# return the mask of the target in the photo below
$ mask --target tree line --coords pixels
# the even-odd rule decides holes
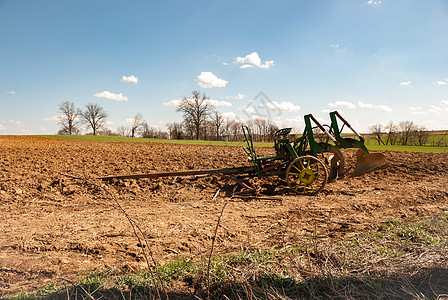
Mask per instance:
[[[264,119],[256,119],[245,123],[224,117],[221,113],[217,112],[212,104],[205,94],[201,95],[198,91],[193,91],[192,96],[188,98],[184,97],[178,105],[177,112],[182,113],[183,121],[178,123],[168,123],[167,126],[170,139],[186,139],[228,141],[241,141],[243,135],[242,128],[243,124],[249,126],[253,135],[255,141],[267,141],[272,140],[273,133],[279,129],[272,121]]]
[[[151,138],[168,138],[167,133],[162,131],[155,127],[150,126],[146,121],[144,121],[141,113],[137,113],[132,120],[132,124],[128,127],[124,126],[120,126],[116,131],[112,131],[105,126],[109,115],[103,107],[97,104],[88,103],[83,110],[75,107],[73,102],[66,101],[59,104],[58,111],[60,113],[59,120],[60,129],[57,134],[62,135],[80,135],[83,128],[90,129],[92,130],[91,134],[96,135],[121,136]]]
[[[120,126],[114,132],[105,126],[109,115],[101,105],[89,103],[84,109],[76,108],[73,102],[63,102],[59,104],[58,111],[61,115],[59,119],[60,128],[58,135],[80,135],[82,128],[91,129],[93,135],[111,135],[133,137],[171,139],[206,140],[227,141],[243,141],[242,125],[248,126],[251,130],[254,141],[259,142],[272,141],[273,135],[279,128],[270,120],[264,119],[255,119],[244,123],[239,121],[227,118],[216,110],[212,102],[205,94],[201,95],[199,91],[193,91],[192,96],[182,98],[178,104],[176,111],[182,114],[183,120],[179,122],[168,123],[166,132],[150,125],[143,118],[142,114],[138,113],[132,118],[130,126]],[[391,121],[385,125],[377,123],[368,128],[371,135],[379,145],[416,145],[421,146],[429,144],[431,133],[423,126],[419,126],[410,121],[404,121],[397,124]],[[431,138],[432,146],[448,146],[448,133]],[[316,138],[319,139],[319,132],[315,132]]]
[[[120,126],[114,132],[105,126],[109,115],[103,107],[97,104],[88,103],[84,109],[76,108],[73,102],[66,101],[59,104],[58,111],[61,115],[59,119],[60,130],[57,133],[61,135],[80,135],[83,128],[91,131],[92,135],[111,135],[133,137],[171,139],[209,140],[226,141],[239,141],[243,139],[242,126],[246,125],[250,127],[254,140],[260,142],[272,140],[273,133],[279,129],[272,121],[263,119],[256,119],[245,123],[227,118],[216,110],[213,104],[205,94],[201,95],[198,91],[193,91],[191,97],[184,97],[180,102],[176,110],[181,113],[183,118],[182,122],[177,123],[175,122],[167,124],[168,133],[150,125],[148,122],[144,121],[142,113],[138,113],[131,119],[132,123],[128,126]]]
[[[369,127],[370,134],[371,134],[379,145],[398,145],[421,146],[431,144],[434,146],[444,147],[448,146],[448,133],[446,132],[438,135],[430,141],[431,135],[430,131],[428,131],[426,127],[414,124],[412,121],[404,121],[397,124],[391,121],[385,125],[377,123]]]

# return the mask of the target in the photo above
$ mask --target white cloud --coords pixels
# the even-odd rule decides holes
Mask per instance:
[[[299,126],[300,126],[304,125],[304,121],[303,117],[299,116],[297,117],[291,118],[287,118],[286,120],[288,124],[291,124],[291,125],[284,126],[283,127],[291,126],[292,125],[293,126],[299,124]]]
[[[227,66],[230,64],[226,62],[223,62],[222,65]]]
[[[226,101],[222,101],[210,99],[207,100],[207,101],[209,105],[211,105],[217,107],[219,106],[224,107],[229,107],[233,105],[231,103]],[[182,103],[183,99],[174,99],[168,102],[164,102],[163,105],[168,106],[178,106]],[[190,101],[194,98],[187,98],[187,101]]]
[[[257,52],[251,52],[253,53],[247,55],[244,57],[237,57],[236,59],[236,63],[239,63],[243,65],[239,67],[241,68],[251,68],[255,66],[259,67],[257,68],[268,69],[275,65],[273,60],[262,63],[261,59]]]
[[[263,108],[264,106],[267,110],[280,111],[289,111],[293,112],[298,111],[302,108],[298,105],[296,105],[291,102],[283,101],[282,102],[272,101],[273,102],[269,102],[262,105]]]
[[[255,113],[255,106],[254,108],[253,103],[256,101],[253,99],[251,99],[247,104],[239,108],[239,110],[244,111],[246,113],[251,114]]]
[[[411,85],[412,82],[410,81],[403,81],[405,82],[401,82],[400,85],[403,86],[407,86]]]
[[[242,69],[251,68],[254,68],[254,65],[245,64],[239,67]]]
[[[341,47],[340,44],[331,44],[328,46],[334,49],[338,52],[342,52],[346,50],[346,47]]]
[[[233,105],[231,103],[226,101],[222,101],[210,99],[210,100],[207,101],[212,105],[215,106],[229,107]]]
[[[423,114],[425,113],[421,107],[417,106],[418,107],[409,107],[409,109],[411,112],[411,114]]]
[[[441,100],[440,103],[440,105],[444,106],[448,106],[448,100]]]
[[[373,0],[369,0],[367,3],[367,4],[372,5],[377,5],[382,4],[382,1],[378,0],[377,1]]]
[[[47,128],[43,126],[39,126],[39,130],[45,132],[47,131]]]
[[[358,104],[361,108],[365,108],[378,110],[386,112],[390,112],[393,110],[389,107],[384,105],[374,105],[370,103],[364,103],[360,101],[359,100]]]
[[[239,92],[237,96],[227,96],[226,98],[234,99],[237,100],[241,100],[245,98],[247,96],[240,93]]]
[[[2,124],[0,124],[0,130],[6,130],[7,128]]]
[[[436,113],[438,113],[442,111],[442,108],[432,105],[430,105],[430,107],[429,112]]]
[[[61,120],[62,117],[60,116],[52,116],[50,117],[44,118],[41,120],[48,121],[57,121]]]
[[[9,91],[6,93],[11,94],[15,94],[17,92],[13,91]]]
[[[163,105],[168,106],[179,106],[182,100],[180,99],[173,99],[173,100],[166,102],[163,103]]]
[[[197,81],[198,85],[204,88],[221,87],[225,87],[227,84],[229,82],[223,79],[219,78],[211,72],[201,72],[199,76],[195,79]]]
[[[333,103],[328,103],[329,106],[333,108],[345,108],[352,109],[356,108],[356,107],[353,103],[346,101],[337,101]]]
[[[104,98],[117,101],[128,101],[128,98],[121,93],[117,94],[115,94],[111,92],[107,91],[102,91],[104,92],[94,94],[94,96],[100,98]]]
[[[2,120],[1,123],[7,123],[14,124],[18,126],[21,126],[22,124],[22,122],[17,120]]]
[[[224,112],[221,114],[225,119],[230,120],[236,120],[237,117],[235,113],[233,112]]]
[[[439,80],[435,82],[436,84],[440,86],[441,85],[446,85],[447,83],[447,82]]]
[[[138,83],[138,78],[135,76],[134,75],[128,76],[123,75],[121,79],[122,83],[123,82]]]
[[[23,134],[28,134],[26,135],[33,134],[33,130],[26,129],[22,129],[19,131]]]

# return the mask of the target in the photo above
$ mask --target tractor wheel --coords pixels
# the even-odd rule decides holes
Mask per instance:
[[[328,173],[324,163],[320,160],[313,156],[303,156],[297,158],[290,163],[286,171],[286,180],[290,188],[295,192],[299,194],[310,195],[314,195],[321,191],[324,187],[327,182],[328,177]]]

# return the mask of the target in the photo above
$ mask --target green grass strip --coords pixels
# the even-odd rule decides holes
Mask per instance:
[[[401,151],[414,152],[435,153],[448,153],[448,147],[418,146],[411,146],[391,145],[369,145],[367,146],[368,150],[373,150],[394,151]]]
[[[82,135],[38,135],[38,137],[43,137],[75,141],[98,142],[139,142],[162,143],[174,144],[195,145],[229,146],[236,146],[240,147],[248,145],[244,142],[209,141],[207,140],[179,140],[165,139],[143,138],[120,137],[116,136],[104,136]],[[413,152],[436,153],[448,153],[448,147],[418,146],[385,145],[366,145],[369,150],[386,151],[404,151]],[[260,147],[273,147],[273,142],[256,142],[253,146]]]
[[[99,142],[141,142],[164,143],[175,144],[198,145],[203,145],[226,146],[245,146],[248,145],[244,142],[233,142],[219,141],[197,140],[183,140],[165,139],[143,138],[122,137],[114,136],[104,136],[82,135],[37,135],[38,137],[42,137],[76,141]],[[258,142],[253,145],[259,147],[272,147],[274,143],[270,142],[264,142],[262,143]]]

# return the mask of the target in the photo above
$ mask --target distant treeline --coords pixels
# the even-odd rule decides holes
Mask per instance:
[[[255,119],[245,123],[227,118],[222,114],[216,111],[212,102],[205,95],[201,96],[198,91],[193,91],[191,97],[180,100],[177,107],[177,111],[182,113],[183,121],[178,123],[174,122],[166,124],[168,131],[163,131],[155,126],[150,126],[148,122],[144,121],[141,113],[137,113],[133,118],[128,119],[128,126],[120,126],[114,131],[106,127],[108,114],[99,104],[87,104],[84,110],[75,107],[73,102],[64,102],[58,105],[58,111],[62,114],[59,118],[60,129],[57,134],[64,135],[80,135],[82,129],[92,130],[91,134],[95,135],[152,138],[165,139],[206,140],[223,141],[245,141],[241,126],[245,125],[250,128],[254,142],[272,142],[274,133],[280,128],[269,119]],[[396,124],[391,121],[385,125],[379,124],[372,125],[369,129],[369,134],[365,135],[367,144],[418,146],[429,146],[448,147],[448,131],[439,131],[435,132],[429,131],[423,126],[416,125],[411,121],[404,121]],[[316,141],[325,141],[328,137],[315,127],[313,130]]]
[[[410,121],[405,121],[395,124],[391,121],[385,125],[380,124],[376,124],[370,127],[370,135],[366,136],[369,140],[370,143],[374,141],[379,145],[392,145],[415,146],[427,146],[448,147],[448,131],[429,131],[426,127],[417,125]]]

